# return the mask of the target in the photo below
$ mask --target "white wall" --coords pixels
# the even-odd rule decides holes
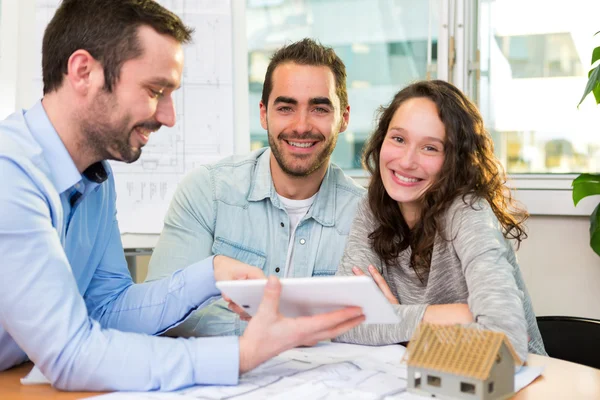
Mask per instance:
[[[536,315],[561,315],[576,316],[600,319],[600,258],[589,248],[589,217],[531,216],[527,224],[529,237],[523,242],[518,254],[519,261],[524,278],[532,299]]]
[[[35,0],[3,0],[0,4],[2,8],[0,27],[0,119],[3,119],[12,113],[17,109],[30,107],[36,100],[32,87],[32,78],[36,69],[40,70],[41,66],[34,63],[35,58],[33,49],[34,45],[35,21]]]

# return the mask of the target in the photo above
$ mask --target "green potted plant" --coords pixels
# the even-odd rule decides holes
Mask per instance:
[[[586,173],[578,176],[572,183],[573,189],[572,195],[574,204],[577,205],[580,200],[586,197],[600,194],[600,174],[590,174]],[[578,106],[580,105],[591,91],[595,98],[596,104],[600,104],[600,62],[594,68],[594,64],[600,60],[600,45],[594,49],[592,54],[591,69],[588,76],[589,78],[582,97]],[[590,217],[590,245],[596,254],[600,255],[600,203],[595,208]],[[599,31],[594,35],[598,35]]]

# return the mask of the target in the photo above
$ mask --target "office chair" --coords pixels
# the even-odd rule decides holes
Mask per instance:
[[[542,316],[536,318],[547,353],[551,357],[586,365],[595,368],[600,369],[600,320],[563,316]]]

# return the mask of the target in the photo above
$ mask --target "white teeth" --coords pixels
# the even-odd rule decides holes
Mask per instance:
[[[151,131],[147,131],[140,128],[137,128],[137,131],[141,134],[146,137],[149,137],[152,132]]]
[[[401,175],[395,172],[394,171],[394,175],[400,180],[404,182],[410,183],[414,183],[420,181],[420,179],[414,178],[409,178]]]
[[[307,148],[313,146],[313,144],[312,142],[308,143],[302,143],[287,141],[287,143],[295,147],[303,148]]]

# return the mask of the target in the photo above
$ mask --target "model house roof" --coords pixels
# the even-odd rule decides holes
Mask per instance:
[[[520,365],[521,361],[505,334],[474,328],[469,328],[459,325],[444,326],[425,323],[421,323],[419,327],[411,339],[407,351],[407,365],[422,368],[483,380],[488,378],[492,367],[499,356],[501,345],[504,343],[510,353],[515,364]]]

